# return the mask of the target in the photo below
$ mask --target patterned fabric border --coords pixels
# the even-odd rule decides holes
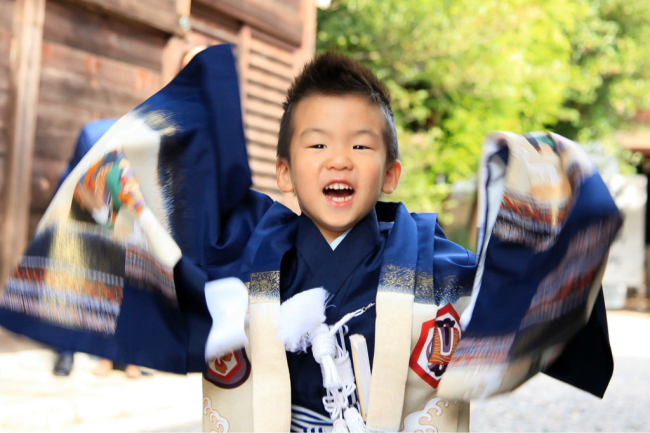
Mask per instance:
[[[616,216],[605,221],[589,227],[573,238],[560,265],[541,282],[520,327],[521,330],[539,323],[553,320],[562,316],[585,303],[595,277],[606,258],[609,246],[619,227],[619,220]]]
[[[123,287],[68,274],[58,271],[51,271],[46,268],[18,266],[15,278],[9,278],[0,296],[0,306],[13,311],[27,314],[62,326],[100,332],[107,334],[114,334],[123,294]],[[117,283],[121,278],[114,277],[106,279]]]
[[[473,337],[461,338],[458,346],[451,361],[450,366],[489,364],[500,364],[506,362],[515,338],[515,332],[504,336],[482,337]]]
[[[105,284],[111,286],[118,286],[123,287],[125,281],[122,277],[94,270],[68,264],[42,257],[32,256],[23,256],[19,264],[17,269],[23,268],[26,269],[47,269],[49,273],[58,272]]]
[[[251,279],[249,287],[250,304],[259,303],[279,302],[280,298],[280,271],[266,271],[268,272],[251,273]]]
[[[143,288],[147,290],[160,292],[175,305],[177,305],[176,289],[174,282],[173,269],[158,262],[151,254],[144,250],[133,245],[127,245],[125,263],[125,275],[129,283],[137,287]]]
[[[415,270],[411,268],[388,264],[383,266],[382,266],[378,290],[386,292],[393,292],[409,294],[414,294],[415,276]]]
[[[569,213],[572,203],[569,198],[561,202],[546,202],[538,200],[531,196],[524,195],[505,189],[501,205],[493,231],[495,235],[506,242],[514,242],[522,244],[529,248],[533,248],[537,252],[547,251],[554,243]]]

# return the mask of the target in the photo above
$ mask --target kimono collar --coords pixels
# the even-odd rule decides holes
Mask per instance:
[[[352,229],[334,251],[310,218],[303,214],[299,217],[296,244],[297,251],[303,257],[310,269],[315,272],[322,267],[325,258],[328,259],[334,255],[344,255],[353,254],[350,258],[354,261],[354,257],[361,259],[368,253],[379,245],[380,241],[379,233],[380,233],[375,210],[373,209],[370,213],[359,222]],[[349,245],[354,245],[353,251],[349,251]]]

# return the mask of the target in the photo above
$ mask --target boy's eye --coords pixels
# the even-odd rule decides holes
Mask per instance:
[[[370,149],[369,147],[362,145],[357,145],[353,146],[353,149]]]
[[[310,146],[310,148],[320,149],[324,149],[327,147],[323,144],[318,144]]]

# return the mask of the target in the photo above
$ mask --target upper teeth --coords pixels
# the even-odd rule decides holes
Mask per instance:
[[[346,184],[342,183],[336,183],[329,185],[325,188],[328,189],[340,190],[343,189],[352,189],[352,187]]]

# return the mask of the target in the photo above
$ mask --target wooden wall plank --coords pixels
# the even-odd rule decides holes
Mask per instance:
[[[246,101],[245,106],[247,111],[249,111],[271,118],[275,118],[280,119],[283,113],[283,109],[279,106],[277,104],[269,103],[265,101],[249,97]]]
[[[26,247],[28,230],[30,183],[32,168],[36,118],[40,75],[41,49],[45,11],[45,0],[15,0],[13,32],[15,38],[10,67],[10,76],[11,80],[9,110],[11,118],[9,124],[9,140],[7,166],[7,179],[4,197],[4,209],[2,249],[2,268],[0,274],[0,281],[4,281],[9,274],[19,256]]]
[[[163,52],[161,82],[162,86],[168,84],[179,72],[182,66],[183,58],[192,45],[190,45],[186,39],[177,36],[173,36],[168,41]]]
[[[5,169],[7,160],[6,156],[8,144],[9,107],[10,75],[9,66],[11,42],[13,26],[14,4],[14,0],[0,0],[0,242],[2,242],[3,230],[1,230],[4,219],[4,190],[7,174]]]
[[[41,99],[38,108],[35,145],[35,155],[52,160],[67,161],[72,157],[78,136],[84,125],[96,119],[112,117],[98,111],[84,109],[75,105],[64,104]]]
[[[281,194],[277,186],[277,179],[274,173],[272,177],[262,172],[257,171],[255,170],[260,168],[255,167],[255,162],[253,159],[251,162],[251,170],[253,171],[252,180],[254,187],[259,188],[263,188],[267,190],[275,191],[279,194]]]
[[[55,42],[44,41],[43,48],[42,69],[53,69],[63,71],[81,76],[87,80],[89,87],[106,88],[127,93],[136,99],[143,101],[160,89],[162,84],[161,74],[146,68],[140,67],[121,61],[101,56],[79,49]]]
[[[274,149],[277,145],[277,141],[278,137],[277,134],[269,133],[253,129],[246,129],[245,131],[246,137],[249,142],[253,142],[258,144],[267,146]]]
[[[242,118],[245,118],[246,90],[249,84],[248,81],[248,74],[250,67],[250,55],[251,51],[250,47],[251,43],[252,35],[251,29],[249,25],[243,24],[239,32],[239,40],[237,60],[237,70],[239,79],[238,81],[239,85],[241,106],[242,114]]]
[[[275,164],[276,160],[276,149],[272,147],[257,145],[259,144],[248,142],[247,149],[249,158],[269,162]]]
[[[253,67],[249,68],[247,77],[248,81],[257,83],[277,90],[283,93],[287,91],[291,83],[291,81],[287,78],[283,78],[271,75],[262,70]]]
[[[263,42],[258,38],[253,38],[251,41],[251,50],[268,57],[275,59],[275,60],[283,63],[288,66],[292,66],[294,61],[293,50],[289,51],[285,49],[282,49],[272,44]]]
[[[14,10],[14,0],[0,0],[0,29],[6,31],[12,31],[12,21]]]
[[[3,156],[4,157],[0,157],[0,195],[4,194],[6,178],[6,168],[7,158]],[[1,209],[3,207],[1,206],[0,206]]]
[[[219,41],[218,43],[228,43],[239,44],[239,33],[242,26],[240,21],[224,15],[210,7],[194,1],[191,10],[191,16],[192,34],[197,32]]]
[[[8,135],[8,127],[10,119],[9,116],[9,94],[6,92],[0,92],[0,156],[5,156],[7,151]]]
[[[281,107],[286,98],[286,92],[281,92],[275,89],[266,87],[249,81],[246,85],[246,95],[252,96],[265,101],[273,103]]]
[[[294,72],[292,66],[288,66],[253,51],[250,56],[250,65],[267,72],[290,81],[294,78]]]
[[[276,167],[275,160],[271,161],[258,159],[251,159],[250,164],[251,170],[259,176],[270,178],[277,189]]]
[[[122,0],[118,1],[112,0],[72,0],[78,3],[85,6],[114,16],[144,24],[153,28],[169,34],[176,34],[181,35],[182,31],[179,24],[179,20],[180,16],[177,11],[175,0]]]
[[[11,38],[12,36],[10,31],[6,30],[0,29],[0,92],[5,92],[9,91],[9,84],[10,80],[9,67],[10,56]]]
[[[41,80],[41,93],[44,100],[78,106],[88,109],[100,110],[112,117],[121,117],[142,102],[142,98],[130,94],[127,89],[114,88],[103,83],[96,86],[89,86],[85,77],[80,75],[52,68],[42,69]]]
[[[260,116],[252,112],[246,112],[244,119],[244,124],[247,129],[252,129],[264,131],[272,133],[276,135],[279,133],[280,125],[280,119],[270,119],[267,117]]]
[[[235,18],[274,36],[297,47],[302,43],[302,20],[300,10],[293,5],[280,2],[276,0],[195,0],[195,3],[201,3],[223,13],[224,14]]]
[[[303,26],[303,38],[300,49],[294,54],[294,69],[297,74],[303,68],[304,64],[313,58],[315,52],[317,25],[317,10],[315,0],[300,0],[301,6],[301,11]]]
[[[31,178],[31,213],[43,213],[47,208],[54,194],[56,187],[61,176],[68,164],[68,161],[63,161],[44,158],[39,156],[35,156],[33,162],[33,174]]]
[[[85,50],[105,57],[119,60],[151,69],[155,71],[160,71],[162,67],[162,52],[167,42],[168,36],[155,30],[135,29],[127,23],[91,12],[75,4],[61,3],[51,0],[47,2],[44,36],[46,40],[60,43]]]
[[[36,213],[30,213],[29,222],[28,234],[28,238],[30,239],[34,236],[37,226],[40,221],[42,215],[41,211]]]

